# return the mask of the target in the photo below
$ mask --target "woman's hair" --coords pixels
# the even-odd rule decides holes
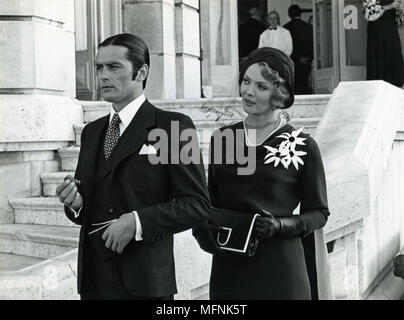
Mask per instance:
[[[262,70],[262,76],[268,81],[272,83],[274,87],[274,91],[271,97],[270,103],[273,108],[285,109],[291,107],[294,102],[294,64],[290,57],[278,49],[268,47],[264,47],[255,50],[249,54],[246,60],[241,66],[239,74],[239,85],[241,86],[245,73],[250,66],[254,64],[258,64]]]
[[[98,45],[98,48],[103,47],[109,46],[113,45],[126,47],[128,50],[127,55],[127,59],[132,63],[133,71],[132,79],[134,80],[139,69],[145,64],[150,68],[150,62],[149,51],[147,46],[143,39],[138,36],[131,34],[126,33],[114,35],[108,38]],[[143,82],[143,90],[146,87],[147,77]]]

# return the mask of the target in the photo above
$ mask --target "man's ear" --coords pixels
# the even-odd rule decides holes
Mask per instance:
[[[141,82],[142,82],[147,78],[149,71],[149,66],[145,64],[143,64],[143,65],[138,71],[135,80]]]

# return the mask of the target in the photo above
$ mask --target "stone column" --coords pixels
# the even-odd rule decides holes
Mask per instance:
[[[73,124],[82,122],[82,108],[70,99],[75,96],[75,54],[74,31],[74,1],[68,0],[0,0],[0,148],[0,223],[13,223],[13,212],[7,200],[17,197],[38,196],[41,192],[39,173],[58,170],[58,163],[55,158],[55,150],[74,140]]]
[[[151,63],[150,73],[147,84],[146,93],[149,98],[157,99],[161,98],[163,99],[176,98],[175,34],[174,9],[174,0],[125,0],[123,3],[123,28],[124,32],[132,33],[137,35],[144,39],[149,48]]]
[[[19,94],[37,93],[71,97],[75,97],[75,59],[74,26],[74,2],[67,0],[56,1],[48,0],[0,0],[0,45],[1,49],[0,54],[0,93]]]
[[[201,75],[200,52],[200,35],[199,4],[199,0],[175,0],[175,20],[176,42],[176,71],[177,93],[177,98],[197,98],[201,97]]]
[[[209,98],[213,96],[212,80],[211,69],[211,58],[210,22],[210,8],[209,1],[200,1],[200,18],[201,22],[200,26],[201,30],[201,62],[202,66],[201,70],[202,76],[202,89],[204,97]]]

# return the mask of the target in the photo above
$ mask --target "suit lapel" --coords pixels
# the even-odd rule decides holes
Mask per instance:
[[[109,115],[96,121],[91,124],[87,133],[87,140],[86,144],[82,150],[81,148],[81,152],[83,152],[82,171],[82,175],[86,175],[86,180],[83,186],[84,192],[86,199],[91,199],[94,182],[97,157],[103,142],[103,138],[108,126]]]
[[[147,141],[148,137],[148,129],[155,125],[155,108],[146,98],[146,100],[139,109],[131,122],[119,140],[119,142],[113,156],[112,161],[112,175],[116,168],[123,160],[129,156],[138,149]]]

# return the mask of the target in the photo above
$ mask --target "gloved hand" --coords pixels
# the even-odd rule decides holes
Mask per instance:
[[[261,208],[261,216],[257,217],[256,220],[254,230],[257,236],[261,239],[269,239],[276,235],[280,237],[287,238],[299,236],[306,233],[306,226],[301,216],[275,217],[269,212]]]
[[[274,217],[271,213],[265,210],[261,209],[261,215],[255,219],[254,231],[258,238],[263,239],[269,239],[271,238],[279,231],[280,227],[280,223],[279,219]]]

